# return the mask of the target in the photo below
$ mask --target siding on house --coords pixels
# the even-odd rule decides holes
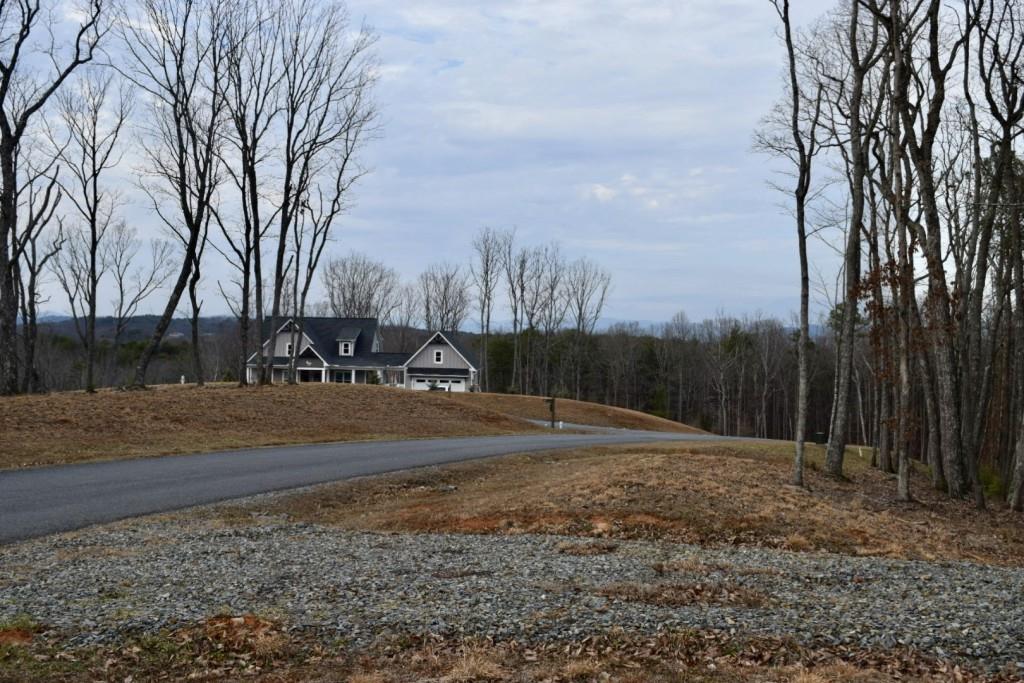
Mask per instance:
[[[409,361],[408,366],[410,373],[415,373],[415,368],[429,368],[469,370],[471,366],[452,347],[445,343],[428,344],[422,351]],[[439,364],[434,362],[434,353],[437,349],[443,351],[443,362]]]
[[[289,355],[287,352],[287,344],[291,342],[292,334],[289,330],[285,329],[280,332],[277,337],[277,342],[275,347],[274,356],[285,357]],[[304,349],[312,343],[307,335],[303,335],[301,344],[300,345],[300,351]]]

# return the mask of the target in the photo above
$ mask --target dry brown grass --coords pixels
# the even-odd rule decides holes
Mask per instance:
[[[574,681],[609,681],[617,683],[686,682],[733,683],[760,681],[778,683],[865,683],[963,681],[1011,681],[1008,677],[993,676],[988,679],[903,650],[887,653],[841,650],[808,650],[783,639],[737,639],[727,635],[687,631],[640,639],[617,634],[588,638],[581,642],[531,644],[474,640],[464,642],[429,639],[424,643],[411,642],[362,656],[355,668],[337,667],[335,676],[317,676],[325,668],[319,667],[278,674],[266,680],[283,681],[317,680],[404,683],[424,681],[511,681],[555,683]]]
[[[690,630],[639,638],[615,631],[579,640],[529,643],[468,638],[448,640],[434,635],[383,637],[378,644],[354,653],[340,644],[330,645],[312,633],[292,630],[254,615],[214,617],[177,630],[107,646],[62,648],[60,642],[43,638],[16,644],[0,644],[0,682],[53,682],[183,680],[222,681],[245,680],[280,683],[317,682],[386,683],[497,681],[612,681],[618,683],[701,681],[717,683],[770,680],[774,683],[893,682],[985,681],[1004,683],[1014,680],[1011,675],[982,676],[908,650],[868,651],[843,648],[804,648],[785,638],[753,638]]]
[[[556,403],[557,419],[565,422],[585,425],[681,433],[707,433],[696,428],[642,412],[569,399],[557,398]],[[453,399],[465,404],[488,409],[527,419],[550,420],[550,407],[542,397],[486,393],[452,394]]]
[[[487,533],[552,533],[590,537],[659,539],[704,544],[758,545],[804,551],[822,550],[848,554],[931,560],[961,559],[1021,566],[1024,562],[1024,519],[1006,510],[975,511],[967,502],[950,500],[928,488],[924,477],[915,477],[915,504],[896,502],[894,480],[851,455],[845,482],[830,480],[812,468],[807,472],[808,490],[789,486],[790,446],[783,444],[731,442],[608,447],[570,452],[518,455],[334,484],[256,504],[229,507],[209,512],[228,520],[248,520],[253,509],[302,521],[337,525],[345,528],[393,531]],[[811,448],[811,463],[821,460],[823,448]]]
[[[417,392],[366,385],[309,384],[243,389],[228,385],[155,387],[145,391],[101,391],[92,395],[80,391],[0,399],[0,430],[4,443],[0,453],[0,469],[91,460],[184,453],[287,444],[356,440],[509,434],[537,430],[533,425],[483,407],[451,400],[449,394]]]

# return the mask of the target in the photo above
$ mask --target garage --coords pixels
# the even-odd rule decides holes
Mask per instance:
[[[407,382],[408,388],[415,390],[427,391],[431,390],[458,393],[467,391],[467,382],[466,377],[429,375],[430,376],[409,375]]]
[[[405,386],[409,389],[424,391],[430,390],[462,393],[476,390],[476,365],[467,349],[452,343],[445,334],[438,332],[428,339],[426,343],[408,359],[404,365],[406,376]]]

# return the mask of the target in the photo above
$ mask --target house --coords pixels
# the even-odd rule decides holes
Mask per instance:
[[[418,390],[474,391],[478,388],[478,371],[475,356],[455,335],[439,332],[431,333],[424,344],[412,354],[383,352],[377,319],[366,318],[306,317],[302,321],[302,335],[295,341],[297,381],[304,382],[373,383]],[[269,352],[271,337],[268,326],[262,347],[266,363],[272,366],[271,380],[276,383],[286,381],[293,351],[292,344],[297,331],[291,318],[279,325],[274,352]],[[256,352],[247,361],[248,380],[253,383],[256,378]]]

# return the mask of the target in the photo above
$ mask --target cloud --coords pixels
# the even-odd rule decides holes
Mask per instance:
[[[386,260],[411,281],[430,260],[468,260],[472,236],[481,226],[516,227],[523,242],[561,241],[570,257],[588,255],[612,271],[616,283],[606,313],[612,318],[666,319],[683,308],[696,320],[721,308],[737,313],[759,309],[783,315],[794,309],[799,285],[790,218],[777,207],[781,198],[766,186],[771,164],[749,152],[752,131],[781,92],[782,52],[777,38],[778,18],[765,0],[457,0],[348,0],[354,22],[365,21],[379,32],[377,101],[381,113],[382,135],[368,147],[362,161],[372,171],[355,187],[355,207],[341,222],[331,250],[342,253],[355,249]],[[230,266],[210,262],[207,273],[207,311],[221,312],[215,283],[231,276]],[[799,21],[808,21],[834,2],[808,0],[793,8]],[[156,224],[140,202],[133,221],[156,234]],[[814,257],[827,270],[830,256],[822,250]]]
[[[589,198],[601,203],[606,203],[614,199],[620,193],[616,189],[600,183],[595,183],[582,188],[582,193],[585,198]]]

